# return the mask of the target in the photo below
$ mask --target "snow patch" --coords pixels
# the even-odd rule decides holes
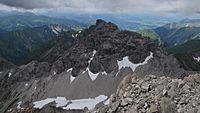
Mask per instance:
[[[108,72],[107,74],[105,71],[101,73],[103,74],[101,75],[108,75]]]
[[[34,108],[38,108],[40,109],[44,107],[46,105],[50,103],[55,101],[56,105],[56,107],[62,107],[64,108],[62,109],[84,109],[86,107],[90,110],[95,108],[95,105],[106,100],[107,98],[107,96],[103,95],[101,95],[95,98],[84,99],[74,100],[66,100],[66,98],[64,97],[50,98],[44,99],[46,100],[37,101],[32,104],[34,104]],[[67,106],[65,107],[62,106]],[[68,104],[70,105],[67,105]]]
[[[21,24],[17,24],[17,26],[22,26],[22,27],[26,25]]]
[[[192,58],[198,62],[200,62],[200,57],[194,57]]]
[[[12,74],[10,71],[8,77],[9,75],[9,79],[10,78]]]
[[[83,74],[87,71],[90,77],[93,81],[98,77],[99,73],[95,74],[90,71],[89,67],[92,60],[93,60],[96,53],[96,49],[95,51],[94,49],[93,54],[89,61],[88,60],[89,65],[86,69],[86,70],[81,73]]]
[[[78,37],[78,34],[76,34],[75,37]]]
[[[34,104],[34,108],[39,108],[40,109],[44,107],[46,105],[56,100],[55,98],[47,98],[47,99],[39,101],[32,103]]]
[[[28,83],[26,83],[25,86],[28,86]]]
[[[136,64],[133,64],[133,63],[129,61],[128,56],[124,57],[122,61],[117,61],[118,65],[119,69],[118,67],[119,72],[121,68],[130,67],[132,69],[133,73],[137,67],[142,65],[147,64],[148,60],[151,60],[149,59],[153,58],[153,54],[151,51],[150,56],[147,57],[144,62]]]
[[[72,71],[72,68],[71,68],[66,71],[68,72]]]
[[[52,28],[52,30],[57,36],[59,34],[56,30]]]
[[[90,110],[94,109],[96,105],[97,104],[101,102],[106,100],[107,98],[107,96],[103,95],[101,95],[95,98],[83,99],[77,100],[73,100],[72,99],[71,104],[67,105],[69,106],[63,107],[63,109],[84,109],[86,107]]]
[[[77,77],[73,77],[71,74],[70,79],[70,83],[72,83],[75,79]]]
[[[54,75],[58,74],[54,71],[53,74]]]
[[[21,107],[22,101],[21,101],[17,103],[17,109],[21,109]]]
[[[61,32],[62,31],[61,27],[57,26],[56,28],[55,26],[55,30],[58,32]]]
[[[74,82],[72,81],[75,80],[76,77],[73,77],[71,74],[70,77],[70,83]],[[72,70],[72,68],[71,68],[67,70],[67,72],[71,72]]]
[[[51,26],[52,31],[57,35],[61,32],[62,32],[62,28],[61,28],[58,26],[53,27],[55,26]]]
[[[88,73],[90,77],[92,80],[93,81],[98,77],[99,73],[95,74],[90,71],[88,67],[87,69]]]
[[[110,103],[110,99],[112,98],[107,99],[104,103],[104,105],[108,105]]]

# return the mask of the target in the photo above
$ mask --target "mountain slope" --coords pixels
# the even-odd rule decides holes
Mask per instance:
[[[177,59],[178,59],[182,66],[183,67],[188,70],[191,70],[200,71],[200,63],[193,59],[195,58],[193,57],[198,58],[200,55],[197,54],[200,52],[200,40],[192,40],[190,41],[189,41],[183,44],[172,47],[167,49],[167,50],[170,54],[174,54]]]
[[[160,42],[160,37],[154,30],[150,29],[145,29],[137,31],[137,32],[141,34],[142,34],[142,36],[150,37],[152,40],[156,40]]]
[[[2,33],[0,35],[0,54],[2,57],[7,59],[7,60],[12,62],[16,64],[20,64],[24,62],[23,61],[30,52],[39,47],[42,46],[43,43],[49,40],[53,39],[57,37],[57,34],[54,33],[51,27],[47,26],[40,26],[42,27],[28,28],[20,30],[13,31]]]
[[[200,32],[200,27],[185,27],[177,29],[167,29],[163,27],[158,27],[160,28],[155,29],[155,32],[160,36],[162,41],[166,43],[164,44],[169,47],[170,46],[179,45],[177,44],[182,44],[190,40],[199,38],[198,36]]]
[[[164,25],[165,28],[170,29],[178,29],[186,27],[200,27],[200,19],[184,19],[180,21],[179,22],[171,23]]]
[[[81,112],[85,112],[99,106],[108,104],[108,100],[111,95],[112,94],[117,91],[117,87],[124,77],[134,72],[140,75],[148,73],[148,74],[163,75],[175,77],[180,77],[187,76],[188,72],[181,70],[176,60],[173,56],[168,56],[158,44],[159,43],[153,41],[149,38],[145,37],[138,33],[124,30],[119,30],[118,26],[110,22],[106,22],[102,20],[97,20],[96,24],[84,30],[67,35],[65,39],[61,38],[57,43],[57,44],[47,48],[39,58],[47,58],[42,60],[46,62],[33,61],[25,65],[20,66],[14,69],[8,70],[1,73],[0,86],[0,111],[5,112],[11,111],[14,112],[20,112],[24,110],[28,110],[24,112],[47,113],[60,109],[58,112],[75,112],[70,109],[81,110]],[[66,46],[62,45],[66,43]],[[9,77],[9,71],[11,74]]]
[[[66,31],[61,33],[60,36],[60,38],[55,38],[51,40],[44,43],[43,46],[41,46],[30,53],[27,58],[26,62],[28,63],[33,60],[36,60],[42,62],[47,62],[52,63],[56,61],[59,57],[61,57],[66,50],[66,49],[71,47],[74,43],[75,40],[73,36],[72,38],[73,35],[78,33],[78,32],[71,30],[70,31]]]

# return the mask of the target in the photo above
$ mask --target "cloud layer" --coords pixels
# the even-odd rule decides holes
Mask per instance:
[[[173,13],[192,14],[199,13],[200,9],[199,4],[200,4],[200,0],[150,0],[0,0],[0,2],[1,6],[5,6],[2,8],[6,9],[6,7],[8,8],[17,9],[32,10],[54,8],[62,8],[87,12],[145,12],[166,13]]]

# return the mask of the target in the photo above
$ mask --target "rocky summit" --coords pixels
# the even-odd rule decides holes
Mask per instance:
[[[199,113],[200,111],[200,94],[199,96],[200,88],[200,75],[198,74],[194,74],[196,75],[191,75],[182,79],[173,79],[169,77],[157,77],[153,75],[148,75],[142,78],[135,75],[130,75],[124,78],[124,79],[119,86],[117,91],[110,99],[110,104],[106,106],[100,108],[90,112],[101,113]]]
[[[37,58],[38,59],[27,64],[2,70],[0,74],[0,111],[3,113],[56,113],[83,113],[109,104],[110,96],[117,91],[117,95],[120,91],[120,97],[124,91],[117,90],[117,87],[126,76],[134,73],[139,76],[142,77],[149,74],[159,76],[169,76],[173,78],[182,78],[194,72],[189,72],[182,69],[176,59],[171,55],[167,55],[160,45],[147,37],[144,37],[138,33],[119,29],[118,26],[110,22],[106,22],[102,20],[97,20],[95,25],[93,25],[86,29],[76,32],[72,31],[65,34],[60,38],[53,41],[51,45],[45,48]],[[132,97],[128,97],[128,100],[132,105],[135,98],[141,98],[142,104],[143,107],[136,109],[146,113],[150,101],[143,106],[143,103],[146,102],[147,97],[154,98],[153,93],[156,93],[150,88],[153,88],[161,82],[165,87],[169,78],[160,78],[152,79],[149,77],[139,80],[135,78],[139,82],[134,84],[142,85],[145,79],[149,80],[141,89],[140,86],[131,86],[126,88],[126,94],[121,97],[117,98],[118,99],[129,96],[129,91],[135,91],[140,90]],[[123,100],[123,102],[118,101],[118,105],[114,106],[115,108],[110,111],[113,112],[121,110],[120,105],[125,107],[122,111],[131,106],[127,106],[127,100]],[[170,88],[165,89],[162,94],[170,96]],[[166,100],[164,102],[168,103],[172,97],[162,98]],[[154,87],[151,86],[151,80],[153,83]],[[159,104],[152,108],[153,109],[159,105]],[[193,86],[185,86],[190,88]],[[159,93],[162,88],[157,93]],[[160,102],[161,100],[156,101]]]

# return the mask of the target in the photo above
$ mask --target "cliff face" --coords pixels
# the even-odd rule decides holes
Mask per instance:
[[[96,109],[96,113],[151,113],[199,113],[200,111],[200,104],[199,106],[200,96],[199,94],[200,90],[200,75],[198,74],[194,74],[196,75],[191,75],[182,79],[175,79],[168,77],[157,77],[153,75],[148,75],[142,78],[135,75],[130,75],[124,78],[124,79],[119,86],[116,93],[110,98],[110,104],[106,106],[102,107],[97,110]]]

